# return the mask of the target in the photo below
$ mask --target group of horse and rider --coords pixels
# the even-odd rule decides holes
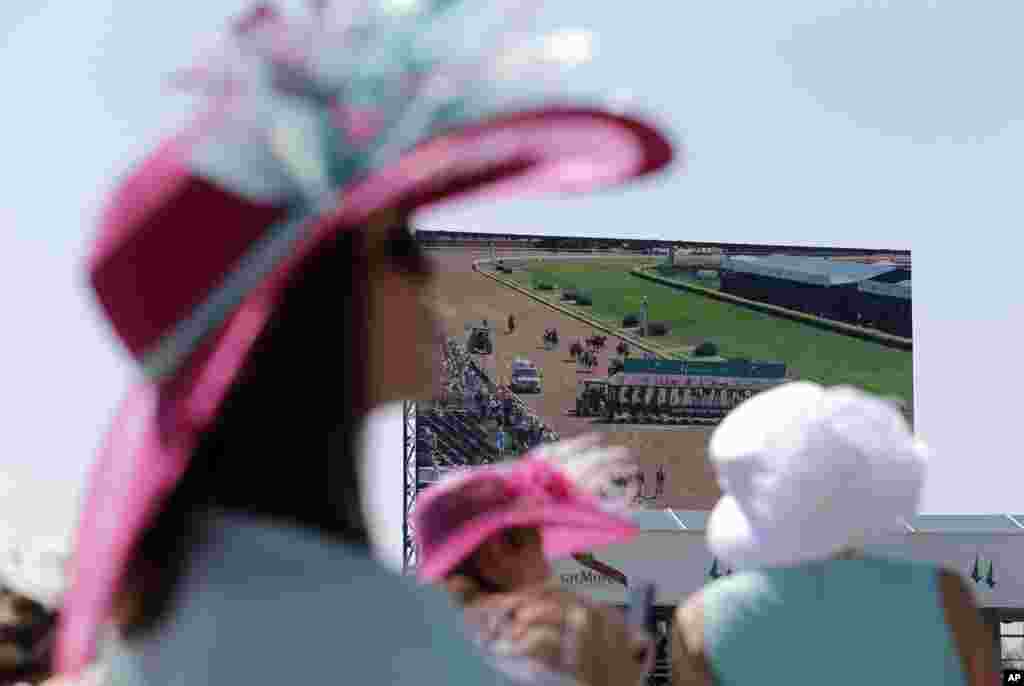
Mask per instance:
[[[576,339],[569,347],[570,356],[582,369],[589,373],[600,365],[599,353],[604,349],[607,342],[608,336],[595,334],[583,339]],[[556,349],[559,345],[560,339],[557,327],[545,328],[542,338],[542,345],[544,350],[549,351]],[[620,340],[615,350],[619,357],[623,359],[629,357],[631,350],[629,345],[624,341]],[[516,327],[516,318],[514,314],[509,314],[507,320],[507,334],[514,334]],[[483,328],[489,328],[485,319]]]

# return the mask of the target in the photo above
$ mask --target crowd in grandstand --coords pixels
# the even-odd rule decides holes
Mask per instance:
[[[559,437],[534,411],[505,386],[495,383],[475,364],[463,345],[450,338],[444,343],[440,378],[442,393],[432,407],[422,406],[417,415],[417,452],[419,465],[446,468],[483,464],[505,457],[523,454],[547,442],[557,441]]]

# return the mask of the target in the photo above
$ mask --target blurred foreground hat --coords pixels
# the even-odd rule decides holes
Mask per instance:
[[[886,401],[849,387],[825,388],[809,382],[793,382],[756,395],[729,414],[712,435],[709,452],[723,495],[710,515],[707,536],[711,553],[736,567],[787,566],[826,558],[843,548],[898,529],[917,512],[929,451],[912,435],[899,409]]]
[[[435,581],[445,578],[476,551],[486,540],[505,529],[521,527],[536,527],[540,529],[545,555],[550,559],[562,558],[598,547],[627,541],[638,533],[638,529],[625,514],[612,512],[595,497],[576,484],[565,471],[542,459],[526,457],[511,465],[494,465],[469,469],[429,488],[419,498],[414,514],[414,524],[419,560],[418,574],[423,581]]]
[[[507,196],[531,191],[587,191],[616,185],[666,167],[674,155],[671,144],[655,127],[612,108],[553,100],[546,91],[552,70],[587,57],[586,35],[570,32],[512,43],[508,22],[528,15],[513,2],[466,3],[447,0],[404,2],[373,0],[359,12],[315,1],[307,18],[287,19],[269,5],[257,5],[233,25],[218,52],[175,77],[175,84],[209,98],[210,103],[192,127],[165,141],[121,182],[108,205],[88,264],[92,287],[117,336],[139,363],[144,377],[128,394],[96,461],[76,541],[72,583],[62,612],[57,659],[58,670],[77,673],[92,659],[98,630],[109,617],[113,596],[136,543],[184,472],[197,438],[210,424],[289,282],[318,247],[345,231],[381,231],[419,208],[470,195]],[[466,31],[465,21],[486,11],[494,15],[496,31]],[[473,36],[491,52],[465,59],[452,53]]]

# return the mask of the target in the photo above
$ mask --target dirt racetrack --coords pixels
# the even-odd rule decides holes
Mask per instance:
[[[647,494],[655,495],[655,473],[663,466],[666,477],[664,496],[648,502],[651,506],[698,510],[710,509],[720,493],[706,459],[706,446],[710,432],[707,428],[685,427],[616,428],[566,414],[575,404],[578,381],[591,375],[579,374],[567,351],[572,341],[603,332],[548,307],[473,271],[472,261],[489,257],[489,253],[472,249],[458,250],[447,249],[430,251],[438,266],[435,302],[448,335],[464,340],[465,324],[486,319],[495,330],[493,359],[488,366],[489,371],[506,382],[513,358],[524,357],[536,363],[543,374],[543,392],[520,396],[564,438],[587,431],[599,430],[610,433],[609,442],[628,446],[644,468]],[[605,376],[618,339],[609,337],[594,376]],[[559,348],[550,352],[544,350],[541,341],[544,329],[556,327],[560,338]],[[509,313],[516,317],[516,331],[510,335],[506,329]]]

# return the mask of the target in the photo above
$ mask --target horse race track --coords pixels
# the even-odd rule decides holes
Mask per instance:
[[[565,438],[586,431],[598,430],[609,434],[609,443],[628,446],[644,468],[647,486],[652,495],[656,469],[661,465],[667,474],[665,496],[657,501],[658,506],[682,509],[709,509],[719,497],[719,490],[706,459],[706,447],[710,429],[694,427],[665,428],[661,427],[629,429],[597,424],[567,414],[575,405],[577,381],[591,376],[579,373],[567,354],[571,341],[603,332],[545,306],[472,270],[473,261],[487,256],[471,249],[431,251],[439,266],[435,287],[434,301],[448,335],[464,341],[464,324],[486,319],[498,334],[494,337],[495,351],[489,370],[506,382],[513,358],[524,357],[536,363],[543,374],[542,394],[521,396],[542,418]],[[605,376],[618,339],[609,337],[594,376]],[[549,352],[544,350],[541,341],[544,329],[556,327],[560,338],[558,349]],[[509,314],[516,316],[516,331],[508,335],[506,325]]]

